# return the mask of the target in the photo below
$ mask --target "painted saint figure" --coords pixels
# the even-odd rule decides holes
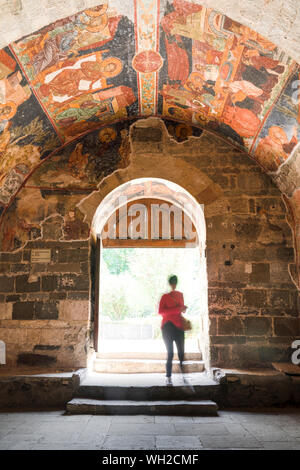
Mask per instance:
[[[16,111],[17,107],[27,100],[31,95],[31,93],[29,85],[23,86],[20,84],[23,78],[21,72],[17,72],[6,78],[0,80],[0,104],[8,104],[10,101],[9,106],[14,105],[14,114]]]
[[[60,71],[47,75],[45,82],[40,88],[41,93],[45,96],[52,94],[53,101],[62,102],[67,100],[71,97],[77,96],[85,92],[100,89],[106,87],[106,79],[114,77],[120,73],[122,69],[122,64],[121,60],[113,57],[109,57],[101,61],[98,61],[96,55],[94,55],[86,59],[81,59],[69,66],[65,67]]]
[[[260,140],[255,151],[255,156],[267,171],[276,171],[281,164],[284,163],[296,145],[298,141],[297,136],[297,129],[296,125],[293,129],[293,134],[291,140],[289,141],[285,131],[278,126],[271,126],[268,131],[268,135]]]
[[[77,34],[76,31],[59,34],[57,34],[53,37],[49,38],[45,40],[42,48],[37,54],[33,56],[31,63],[34,69],[35,74],[38,74],[44,70],[56,64],[60,61],[66,59],[70,50],[75,43],[75,39]]]
[[[83,144],[81,143],[77,143],[75,148],[71,154],[69,159],[68,162],[68,168],[73,175],[80,177],[78,178],[83,178],[85,175],[85,171],[88,161],[89,154],[85,153],[83,153]]]

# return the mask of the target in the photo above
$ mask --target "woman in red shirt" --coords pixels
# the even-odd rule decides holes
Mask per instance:
[[[163,339],[165,343],[167,351],[166,374],[166,381],[167,385],[172,385],[172,381],[171,377],[172,373],[172,362],[174,353],[173,348],[173,342],[175,341],[182,372],[183,372],[184,350],[184,334],[182,313],[186,311],[187,308],[184,304],[183,294],[176,290],[178,280],[177,276],[173,275],[169,277],[168,281],[171,287],[171,292],[163,295],[160,301],[159,308],[159,312],[162,316],[162,322],[161,326]]]

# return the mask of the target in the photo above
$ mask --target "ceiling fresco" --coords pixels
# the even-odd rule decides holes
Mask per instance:
[[[126,164],[129,123],[142,116],[159,116],[164,118],[170,133],[179,142],[193,135],[201,135],[202,129],[215,132],[246,151],[268,172],[274,173],[293,153],[300,137],[299,108],[295,86],[299,78],[299,66],[283,51],[257,33],[219,13],[192,1],[176,0],[133,0],[129,2],[110,0],[94,8],[83,11],[49,25],[34,33],[11,44],[0,51],[0,213],[6,209],[21,187],[36,168],[30,180],[44,191],[80,186],[82,191],[96,187],[100,180],[108,171]]]

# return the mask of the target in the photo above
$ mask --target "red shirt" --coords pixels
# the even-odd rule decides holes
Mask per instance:
[[[162,316],[162,320],[161,327],[167,322],[171,322],[177,327],[181,329],[183,328],[181,310],[184,305],[184,301],[183,294],[178,291],[171,291],[171,292],[163,295],[160,301],[159,306],[159,312]]]

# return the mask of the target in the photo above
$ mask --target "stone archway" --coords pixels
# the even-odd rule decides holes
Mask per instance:
[[[94,343],[94,349],[98,352],[98,338],[100,307],[99,294],[101,279],[99,266],[102,247],[102,241],[101,237],[104,228],[111,215],[120,209],[127,211],[128,205],[132,202],[156,198],[161,202],[165,201],[172,204],[171,209],[175,211],[178,209],[181,213],[183,226],[184,224],[189,231],[194,227],[196,231],[196,246],[199,248],[200,258],[199,294],[201,298],[201,310],[198,317],[200,331],[199,338],[199,342],[206,369],[209,370],[210,366],[209,323],[207,304],[207,293],[206,254],[206,234],[205,221],[203,209],[191,194],[179,185],[163,179],[153,178],[143,178],[135,179],[118,186],[103,198],[96,211],[93,220],[91,229],[92,233],[92,248],[91,253],[93,270],[92,277],[92,297],[94,301],[92,305],[92,319]],[[186,239],[185,245],[186,247],[195,245],[195,234],[191,233],[190,238]],[[126,236],[130,239],[129,230],[126,225]],[[175,214],[174,212],[173,227],[175,226]],[[169,238],[172,239],[172,233]]]

